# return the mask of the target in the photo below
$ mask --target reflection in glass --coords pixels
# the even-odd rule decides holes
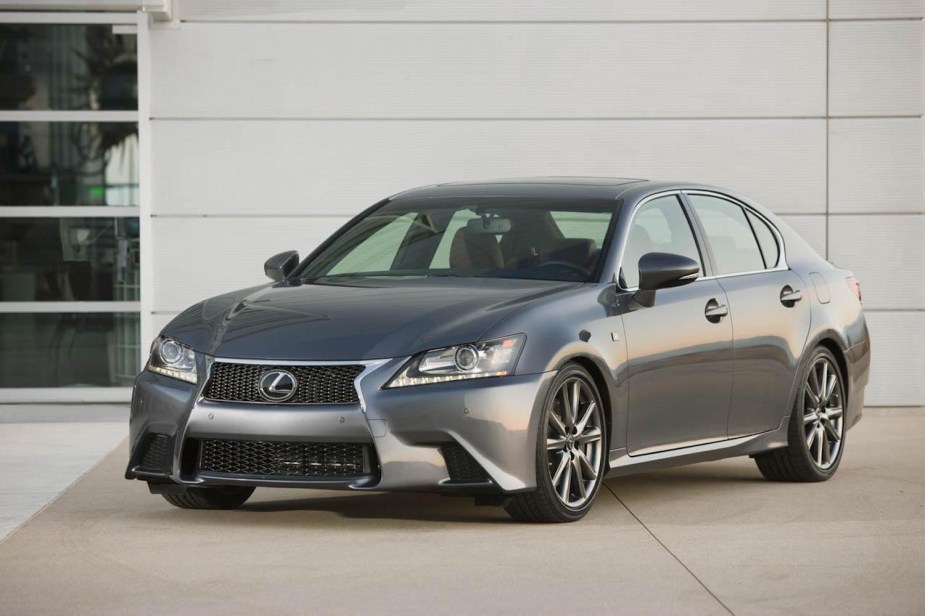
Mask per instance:
[[[0,223],[0,301],[137,301],[139,297],[139,229],[137,218],[19,218],[3,219]]]
[[[19,206],[53,205],[134,206],[138,204],[138,152],[136,123],[82,123],[0,122],[0,205]]]
[[[0,24],[0,109],[27,110],[137,110],[137,72],[136,35],[114,34],[111,25],[68,25]]]
[[[139,315],[126,313],[73,313],[59,314],[37,313],[17,313],[13,314],[0,314],[0,388],[38,388],[76,386],[129,386],[139,369]]]

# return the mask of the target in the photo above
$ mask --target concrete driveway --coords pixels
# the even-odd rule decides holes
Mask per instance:
[[[638,614],[924,614],[925,600],[925,411],[875,412],[849,433],[845,459],[836,479],[819,485],[776,484],[762,480],[750,459],[735,459],[609,481],[587,520],[571,525],[530,525],[510,522],[500,509],[474,507],[468,500],[424,495],[361,494],[260,489],[243,509],[230,512],[182,511],[149,494],[143,484],[121,479],[126,455],[124,444],[35,518],[0,543],[0,614],[170,614],[193,613],[374,614],[615,613]]]

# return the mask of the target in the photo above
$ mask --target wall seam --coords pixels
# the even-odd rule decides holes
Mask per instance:
[[[830,218],[830,202],[829,198],[830,190],[830,85],[830,57],[831,37],[830,0],[826,0],[825,11],[825,115],[824,121],[825,125],[825,222],[825,258],[829,260],[830,248],[829,226]]]

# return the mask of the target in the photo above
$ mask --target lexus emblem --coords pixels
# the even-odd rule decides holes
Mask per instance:
[[[290,372],[283,370],[274,370],[265,373],[261,378],[258,384],[258,390],[260,395],[265,399],[272,402],[282,402],[288,400],[296,393],[298,384],[296,377]]]

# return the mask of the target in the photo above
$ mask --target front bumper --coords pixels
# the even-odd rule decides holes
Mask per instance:
[[[214,402],[201,399],[201,387],[145,371],[136,378],[133,394],[130,433],[132,451],[126,478],[185,485],[244,485],[371,490],[460,491],[511,493],[535,488],[535,450],[540,409],[554,372],[453,382],[394,389],[382,389],[407,358],[373,363],[356,380],[361,403],[348,405],[286,405]],[[371,452],[369,473],[349,478],[313,478],[272,475],[234,475],[205,472],[199,469],[196,446],[204,439],[314,443],[357,443],[367,445]],[[468,454],[484,471],[482,480],[452,478],[446,453],[448,445]],[[165,462],[160,470],[146,468],[141,460],[156,437]]]

